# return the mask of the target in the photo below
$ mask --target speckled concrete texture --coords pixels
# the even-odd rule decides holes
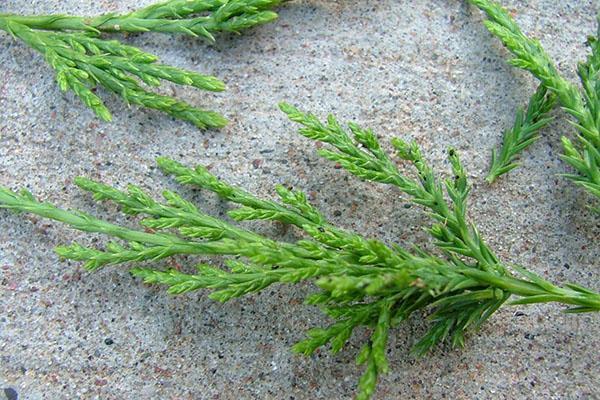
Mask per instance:
[[[264,197],[272,197],[274,184],[285,183],[311,193],[315,203],[338,225],[390,242],[424,244],[428,219],[418,207],[410,207],[394,188],[360,182],[316,155],[314,143],[295,134],[296,127],[277,110],[276,103],[284,99],[323,117],[330,112],[374,129],[387,145],[393,135],[417,139],[433,166],[447,174],[446,147],[458,148],[474,184],[470,215],[503,261],[522,264],[555,282],[575,281],[600,291],[600,220],[584,208],[591,198],[559,175],[567,170],[559,159],[561,135],[574,132],[563,111],[554,111],[558,118],[524,157],[523,167],[490,187],[484,181],[490,149],[501,141],[501,131],[511,125],[515,108],[525,103],[536,83],[526,74],[506,66],[507,54],[481,25],[482,15],[463,1],[296,1],[281,7],[279,20],[237,36],[223,36],[214,47],[198,39],[151,34],[130,36],[127,41],[159,55],[167,63],[215,75],[225,80],[230,90],[219,95],[173,86],[165,90],[200,106],[223,111],[232,121],[225,130],[203,132],[158,112],[125,107],[120,100],[100,92],[115,117],[111,124],[102,123],[71,94],[61,94],[43,58],[5,33],[0,36],[0,185],[27,188],[43,199],[131,225],[135,221],[116,214],[114,206],[98,205],[72,185],[73,176],[84,175],[121,187],[132,181],[158,195],[161,188],[179,188],[155,168],[154,158],[161,154],[190,165],[204,163],[220,176]],[[346,352],[333,356],[324,350],[309,358],[292,355],[288,349],[309,327],[327,322],[318,310],[300,302],[313,288],[309,285],[274,287],[260,294],[221,305],[198,293],[175,297],[131,278],[125,269],[109,268],[90,275],[76,263],[61,262],[53,252],[54,246],[76,240],[84,244],[103,243],[106,238],[84,235],[46,220],[0,212],[0,390],[0,399],[104,399],[351,399],[362,370],[352,362],[367,332],[359,331]],[[409,349],[425,326],[418,316],[393,332],[389,354],[392,371],[381,379],[376,399],[600,399],[599,315],[563,315],[558,305],[504,307],[460,351],[442,347],[421,360],[409,356]],[[584,38],[595,30],[596,1],[504,1],[526,32],[538,37],[566,75],[574,80],[574,62],[585,57]],[[93,14],[127,11],[152,1],[4,0],[0,12]],[[213,197],[184,187],[179,191],[218,216],[227,208]],[[281,229],[263,223],[257,228],[268,234],[281,237]],[[191,264],[198,259],[177,259],[179,264]]]

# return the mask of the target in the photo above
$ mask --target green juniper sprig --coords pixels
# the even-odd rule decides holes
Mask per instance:
[[[414,344],[413,352],[421,356],[443,341],[455,347],[463,346],[468,332],[477,329],[513,295],[513,304],[557,302],[568,306],[567,312],[600,312],[600,295],[572,283],[559,287],[521,267],[508,265],[500,261],[467,217],[467,201],[470,188],[456,151],[449,152],[453,178],[440,181],[426,162],[416,144],[394,139],[393,144],[400,159],[412,164],[418,175],[417,179],[409,178],[382,149],[374,133],[351,123],[346,131],[331,115],[324,124],[312,114],[306,114],[287,104],[280,106],[290,119],[302,125],[300,133],[308,138],[328,143],[331,148],[318,150],[321,155],[337,163],[361,179],[394,185],[414,202],[426,208],[434,221],[429,231],[442,251],[440,255],[417,248],[407,249],[335,227],[307,199],[305,193],[281,186],[276,188],[280,201],[264,200],[218,179],[204,167],[189,168],[167,158],[158,158],[159,168],[181,183],[213,192],[223,199],[239,206],[227,214],[237,222],[256,220],[277,221],[297,227],[304,237],[294,242],[285,242],[266,237],[227,221],[209,215],[170,190],[163,193],[164,201],[158,201],[134,185],[123,191],[82,177],[74,181],[80,188],[93,194],[95,200],[116,202],[127,215],[143,215],[140,229],[126,228],[77,211],[67,211],[37,200],[27,191],[16,192],[0,187],[0,207],[34,214],[61,222],[81,231],[103,233],[115,239],[103,249],[92,248],[76,243],[56,248],[61,257],[84,262],[87,269],[95,270],[107,265],[134,264],[130,272],[148,283],[166,285],[173,295],[204,289],[210,289],[209,297],[221,302],[260,291],[273,284],[292,284],[304,281],[313,281],[319,290],[307,298],[306,303],[318,306],[332,321],[330,325],[308,329],[305,339],[292,346],[294,352],[307,355],[326,345],[335,353],[341,351],[358,326],[372,330],[370,336],[357,355],[357,363],[365,366],[358,385],[357,399],[368,399],[373,395],[379,376],[389,370],[386,352],[391,330],[419,310],[430,315],[431,325],[423,337]],[[193,273],[158,267],[161,259],[181,254],[219,255],[225,258],[223,268],[200,263]]]
[[[514,57],[508,62],[514,66],[531,72],[547,89],[555,94],[563,109],[575,119],[574,124],[578,130],[576,143],[566,137],[562,138],[564,153],[561,158],[576,170],[576,174],[566,174],[566,176],[600,199],[600,44],[597,37],[590,37],[588,41],[591,51],[586,61],[578,64],[578,73],[582,86],[582,90],[561,76],[554,64],[539,42],[526,36],[508,13],[497,3],[487,0],[468,0],[483,11],[489,19],[483,23],[493,35],[499,38]]]
[[[0,14],[0,29],[8,32],[42,54],[55,72],[57,82],[62,91],[71,90],[103,120],[110,121],[112,116],[102,100],[93,92],[99,86],[122,97],[127,104],[134,104],[162,111],[176,118],[190,122],[202,129],[224,126],[228,120],[218,113],[201,109],[180,100],[146,90],[141,83],[154,87],[160,86],[162,80],[210,91],[225,91],[225,84],[217,78],[158,63],[157,57],[115,40],[102,39],[101,32],[148,32],[177,33],[203,37],[212,42],[216,32],[238,32],[256,25],[270,22],[278,16],[270,9],[280,4],[280,0],[171,0],[149,6],[128,14],[107,14],[92,18],[59,15],[39,16],[23,16],[8,14]]]
[[[499,177],[518,167],[520,164],[515,160],[519,153],[539,139],[539,131],[545,127],[553,119],[548,116],[556,101],[556,97],[553,93],[549,93],[544,85],[539,85],[537,89],[530,99],[527,110],[519,109],[517,111],[513,127],[504,133],[502,146],[500,151],[492,150],[491,165],[486,180],[491,184]]]
[[[270,9],[280,4],[283,0],[169,0],[165,2],[155,4],[127,14],[118,14],[110,13],[91,18],[87,17],[59,15],[35,16],[23,16],[7,14],[0,14],[1,18],[27,26],[33,29],[63,31],[73,31],[92,32],[98,34],[102,32],[145,32],[178,33],[204,37],[211,42],[215,41],[213,34],[219,32],[227,32],[238,33],[242,30],[260,24],[269,22],[277,18],[277,14]],[[203,14],[198,16],[193,14]]]

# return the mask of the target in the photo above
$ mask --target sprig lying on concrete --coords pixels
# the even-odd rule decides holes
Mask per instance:
[[[501,40],[514,57],[508,62],[514,66],[531,72],[547,90],[555,94],[563,109],[574,118],[574,124],[578,131],[575,143],[565,135],[562,140],[564,151],[562,158],[575,169],[576,173],[565,175],[600,199],[600,44],[597,37],[589,37],[588,41],[591,51],[586,61],[579,64],[578,73],[582,86],[582,90],[561,76],[550,57],[544,50],[539,42],[526,36],[506,10],[496,3],[488,0],[468,0],[486,14],[488,18],[484,23],[490,32]]]
[[[162,111],[176,118],[188,121],[200,128],[222,127],[228,122],[221,114],[201,109],[174,98],[149,91],[143,87],[142,83],[152,87],[159,87],[162,80],[210,91],[225,91],[225,84],[217,78],[157,63],[157,57],[115,40],[108,40],[101,37],[102,32],[157,32],[173,34],[177,33],[203,37],[211,42],[215,40],[213,34],[220,32],[238,32],[256,25],[269,22],[277,18],[277,14],[269,10],[279,4],[281,0],[172,0],[149,6],[128,14],[107,14],[92,18],[59,15],[39,16],[23,16],[0,13],[0,29],[8,32],[42,54],[56,73],[56,79],[62,91],[71,90],[103,120],[110,121],[113,117],[93,88],[100,86],[120,96],[128,104],[134,104]]]
[[[218,179],[204,167],[188,168],[170,159],[158,158],[159,167],[179,182],[213,192],[223,199],[239,205],[228,214],[235,221],[264,220],[277,221],[297,227],[304,235],[303,239],[291,243],[272,239],[205,213],[172,191],[164,191],[164,202],[160,202],[134,185],[124,191],[84,178],[76,178],[76,184],[99,200],[113,200],[126,214],[144,216],[139,230],[123,227],[77,211],[67,211],[37,200],[26,190],[19,193],[0,187],[0,207],[34,214],[62,222],[81,231],[102,233],[122,241],[109,243],[104,249],[90,248],[76,243],[56,250],[61,257],[84,262],[87,269],[94,270],[107,265],[145,263],[131,269],[132,274],[149,283],[167,285],[169,293],[178,294],[209,288],[211,298],[221,302],[260,291],[273,284],[291,284],[311,280],[319,290],[305,301],[320,307],[332,320],[331,325],[309,329],[306,339],[294,345],[293,351],[307,355],[327,344],[334,353],[342,350],[356,327],[364,326],[371,329],[371,336],[357,356],[357,362],[366,366],[358,387],[357,399],[368,399],[374,393],[378,376],[389,369],[386,354],[387,341],[392,329],[419,310],[429,314],[432,326],[413,348],[414,354],[423,355],[439,343],[447,341],[453,346],[463,346],[468,332],[478,328],[501,306],[514,296],[513,304],[557,302],[568,306],[567,312],[600,312],[600,295],[574,284],[558,286],[519,266],[511,266],[499,260],[467,216],[467,201],[470,188],[456,151],[449,150],[453,178],[441,181],[424,159],[417,145],[398,139],[393,141],[398,157],[414,167],[419,178],[409,178],[383,150],[373,132],[350,123],[345,130],[332,115],[324,123],[311,114],[306,114],[287,104],[280,106],[290,119],[302,125],[300,134],[331,146],[318,150],[322,156],[333,161],[361,179],[395,186],[413,202],[427,209],[434,222],[429,231],[442,253],[438,254],[420,249],[407,249],[334,227],[309,201],[303,193],[281,186],[276,188],[280,201],[264,200]],[[225,268],[202,264],[193,273],[147,266],[149,261],[158,266],[160,259],[182,254],[220,255],[225,257]]]

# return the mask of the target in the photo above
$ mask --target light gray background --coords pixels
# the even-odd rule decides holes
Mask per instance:
[[[386,145],[394,135],[416,139],[436,169],[446,174],[445,148],[452,145],[460,151],[474,185],[470,215],[503,261],[525,265],[553,282],[576,281],[598,291],[600,220],[585,209],[589,196],[558,175],[568,169],[558,158],[560,135],[573,133],[562,111],[554,112],[558,119],[524,157],[523,167],[490,187],[484,181],[491,147],[499,144],[502,130],[511,125],[515,108],[525,103],[536,84],[528,75],[506,66],[507,54],[481,24],[481,13],[461,1],[351,1],[295,1],[280,8],[280,20],[237,36],[222,36],[214,47],[198,39],[147,34],[126,40],[156,54],[170,64],[216,75],[226,81],[229,91],[210,95],[192,88],[168,87],[164,90],[199,106],[220,110],[232,119],[229,127],[205,133],[158,112],[125,107],[119,98],[100,92],[114,115],[114,123],[102,123],[71,94],[61,94],[41,56],[2,32],[0,41],[0,184],[13,188],[28,187],[37,196],[66,207],[79,208],[114,220],[115,206],[96,206],[91,198],[75,189],[71,178],[82,174],[121,187],[132,181],[158,195],[161,187],[178,187],[154,167],[155,156],[165,155],[187,164],[209,164],[218,175],[264,197],[272,197],[274,184],[285,183],[312,193],[315,202],[336,224],[391,242],[423,244],[429,220],[418,207],[405,208],[406,202],[393,188],[360,182],[315,155],[315,144],[295,133],[297,127],[278,112],[276,104],[284,99],[323,117],[330,112],[374,129]],[[367,332],[360,330],[345,353],[333,357],[325,350],[308,359],[290,354],[289,348],[309,327],[328,322],[317,309],[300,304],[312,286],[274,287],[260,294],[221,305],[206,298],[204,292],[175,297],[131,278],[123,268],[110,268],[90,275],[76,263],[59,261],[52,247],[77,239],[86,244],[104,241],[47,221],[0,212],[0,387],[13,387],[23,399],[142,399],[343,399],[352,397],[361,371],[352,361]],[[392,371],[381,379],[376,399],[415,398],[479,399],[600,398],[599,315],[566,316],[555,305],[507,307],[498,312],[480,332],[471,336],[464,351],[440,347],[424,359],[414,359],[407,352],[425,326],[418,317],[393,332],[389,348]],[[586,56],[585,37],[595,31],[596,1],[504,1],[527,33],[539,38],[565,75],[574,80],[574,63]],[[152,1],[7,0],[0,5],[0,12],[96,14],[109,11],[124,12]],[[181,191],[216,214],[228,208],[211,197],[184,187]],[[280,228],[259,224],[262,232],[281,236]],[[118,216],[115,220],[131,225],[134,221]],[[198,260],[178,260],[182,265]]]

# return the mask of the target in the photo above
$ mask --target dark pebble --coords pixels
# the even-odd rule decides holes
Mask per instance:
[[[115,342],[110,338],[106,338],[104,341],[105,344],[107,345],[111,345]]]
[[[10,388],[3,388],[4,394],[7,400],[17,400],[18,398],[18,394],[15,389],[8,387]]]
[[[338,217],[342,215],[342,212],[339,210],[335,210],[333,214],[334,214],[335,217]]]

